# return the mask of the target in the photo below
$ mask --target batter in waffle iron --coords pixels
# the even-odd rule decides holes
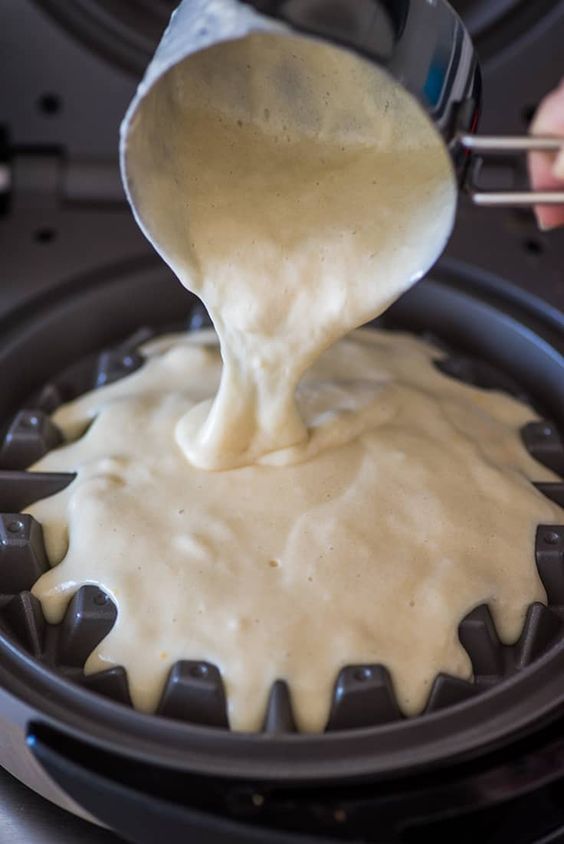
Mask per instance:
[[[489,601],[503,640],[517,639],[527,605],[545,597],[534,563],[533,544],[536,524],[558,522],[562,513],[529,483],[553,478],[526,454],[517,432],[533,413],[507,396],[487,393],[448,379],[433,367],[436,351],[412,337],[365,330],[348,332],[380,313],[430,267],[444,246],[454,219],[456,188],[449,158],[438,135],[412,98],[381,70],[345,52],[305,39],[259,34],[196,54],[174,68],[147,94],[133,121],[128,139],[129,190],[140,223],[185,286],[203,298],[218,331],[161,338],[145,347],[147,362],[140,372],[60,408],[54,417],[69,442],[33,467],[42,471],[76,471],[79,477],[64,491],[29,508],[43,526],[52,568],[33,588],[51,622],[59,621],[72,594],[84,583],[98,583],[118,605],[118,622],[88,660],[87,672],[122,663],[127,670],[134,705],[153,711],[171,664],[180,659],[205,659],[219,666],[226,686],[232,728],[259,729],[272,681],[288,680],[299,727],[316,731],[325,726],[335,675],[347,663],[384,663],[391,670],[400,704],[406,713],[419,712],[438,671],[469,677],[470,663],[456,636],[459,621],[473,606]]]

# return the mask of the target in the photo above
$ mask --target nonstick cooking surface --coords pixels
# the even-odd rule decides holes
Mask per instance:
[[[85,677],[82,667],[90,653],[107,634],[116,620],[117,608],[103,591],[94,585],[82,586],[71,600],[61,625],[46,624],[39,601],[29,591],[40,575],[49,568],[40,525],[29,515],[20,512],[31,503],[65,488],[75,478],[72,474],[34,473],[24,471],[63,439],[48,415],[59,405],[89,390],[117,380],[144,364],[137,347],[161,330],[143,326],[123,342],[82,359],[47,382],[10,421],[0,453],[0,623],[3,634],[47,668],[88,689],[130,707],[126,670],[119,666]],[[500,644],[488,605],[479,606],[460,621],[459,637],[472,662],[474,677],[472,682],[442,674],[435,678],[423,716],[471,699],[531,664],[557,644],[564,642],[564,525],[539,525],[536,536],[535,561],[548,596],[548,607],[537,602],[529,607],[521,637],[513,647]],[[346,730],[382,725],[402,719],[388,670],[382,665],[353,665],[343,668],[336,679],[327,731]],[[210,727],[228,728],[225,695],[219,668],[205,661],[179,661],[172,667],[157,710],[159,716]],[[447,375],[482,388],[503,390],[522,400],[530,401],[526,392],[512,377],[474,356],[460,355],[444,346],[446,355],[436,365]],[[527,424],[520,434],[532,457],[564,476],[564,447],[554,424],[545,420]],[[281,734],[296,732],[291,703],[291,689],[280,679],[271,690],[263,727],[263,732]],[[549,498],[564,507],[564,483],[543,483],[536,486]],[[200,303],[194,302],[188,318],[188,328],[194,329],[210,323]]]

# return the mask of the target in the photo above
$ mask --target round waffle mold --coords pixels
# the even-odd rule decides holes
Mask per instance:
[[[40,575],[49,568],[40,525],[22,510],[32,503],[72,484],[73,474],[33,473],[25,469],[62,442],[62,436],[48,415],[62,403],[127,375],[144,364],[138,347],[163,327],[140,327],[125,340],[85,357],[48,380],[9,421],[0,450],[0,622],[2,633],[44,666],[69,680],[125,706],[131,706],[126,671],[120,666],[86,676],[82,669],[89,654],[109,632],[117,617],[117,609],[103,590],[91,585],[81,587],[71,600],[61,625],[46,624],[39,602],[29,591]],[[438,675],[432,685],[424,716],[471,699],[526,668],[564,640],[564,525],[539,525],[536,536],[535,561],[548,597],[547,607],[537,602],[529,607],[519,642],[507,647],[500,642],[488,605],[479,606],[460,621],[459,637],[473,664],[473,682],[443,674]],[[389,673],[385,665],[352,665],[341,669],[335,681],[327,732],[379,726],[403,720]],[[219,668],[205,661],[184,660],[172,665],[156,715],[203,726],[228,729],[226,698]],[[435,364],[444,374],[481,388],[506,391],[523,401],[533,401],[516,379],[485,360],[456,352],[440,338],[430,338],[443,347],[445,356]],[[564,446],[555,424],[545,420],[527,424],[521,432],[523,443],[534,458],[564,476]],[[262,732],[281,735],[296,732],[289,686],[281,678],[271,686]],[[193,299],[190,303],[187,327],[191,330],[210,324],[202,305]],[[540,483],[536,485],[547,497],[564,507],[564,483]]]
[[[29,635],[29,616],[38,613],[25,584],[8,590],[0,601],[9,610],[0,631],[0,684],[3,702],[26,733],[53,748],[72,747],[83,756],[94,761],[101,754],[136,762],[132,777],[143,763],[157,767],[168,781],[181,772],[287,789],[291,786],[380,782],[470,763],[552,725],[564,710],[564,636],[555,631],[551,644],[538,645],[536,629],[547,629],[549,639],[560,617],[561,598],[550,591],[561,583],[564,554],[558,525],[539,535],[538,549],[547,552],[544,564],[551,622],[534,620],[537,613],[546,619],[545,608],[533,609],[529,636],[491,662],[474,657],[477,666],[474,684],[438,677],[426,712],[418,718],[398,718],[388,678],[380,666],[351,666],[336,681],[331,729],[322,734],[292,733],[291,691],[281,683],[274,684],[263,731],[250,734],[198,722],[202,707],[209,719],[210,684],[218,700],[213,670],[183,664],[172,678],[172,686],[181,688],[184,680],[198,682],[202,702],[183,714],[194,720],[146,715],[115,701],[126,698],[125,676],[119,669],[85,679],[77,663],[61,665],[59,632],[38,620],[39,634]],[[25,310],[0,318],[0,443],[21,410],[44,411],[94,385],[100,371],[100,349],[123,352],[121,365],[132,369],[136,344],[122,346],[144,324],[159,332],[194,318],[196,328],[204,315],[157,258],[135,259],[70,281],[57,290],[38,296]],[[384,326],[422,334],[429,331],[463,367],[470,360],[475,372],[472,378],[485,377],[484,363],[531,397],[531,403],[548,424],[527,429],[522,436],[533,436],[537,457],[553,460],[561,450],[559,432],[564,430],[564,317],[537,299],[502,281],[448,260],[392,307]],[[0,512],[11,518],[5,525],[9,540],[28,550],[20,552],[24,560],[33,544],[6,525],[20,521],[20,512],[36,497],[51,494],[73,479],[67,475],[34,475],[32,481],[21,467],[0,470]],[[483,610],[470,626],[486,632],[484,653],[491,653],[496,633]],[[242,810],[262,818],[271,803],[244,803]],[[549,484],[542,491],[562,502],[562,484]],[[111,694],[94,694],[88,683],[114,686]],[[46,561],[36,552],[34,578]],[[178,714],[169,697],[160,703],[170,713]],[[9,547],[0,543],[0,573]],[[87,600],[78,613],[92,618]]]

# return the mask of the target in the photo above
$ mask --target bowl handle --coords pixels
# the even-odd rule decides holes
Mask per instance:
[[[529,135],[516,137],[506,136],[482,136],[470,134],[459,134],[455,140],[454,148],[460,147],[473,157],[470,173],[466,180],[465,187],[475,205],[483,207],[529,207],[537,205],[564,205],[564,190],[534,191],[481,191],[475,184],[476,173],[486,155],[501,155],[505,156],[538,152],[551,153],[555,155],[564,151],[564,138],[558,137]]]

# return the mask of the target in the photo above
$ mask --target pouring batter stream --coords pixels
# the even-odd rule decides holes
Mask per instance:
[[[421,710],[437,671],[468,677],[472,667],[457,638],[457,623],[474,606],[488,600],[504,641],[518,637],[527,605],[545,597],[534,563],[533,540],[537,523],[558,521],[562,513],[529,483],[553,478],[524,451],[517,432],[533,413],[511,398],[464,386],[440,374],[432,363],[438,352],[412,337],[367,330],[344,334],[378,314],[429,268],[448,238],[454,214],[456,184],[441,140],[415,102],[381,71],[340,50],[300,38],[256,35],[196,54],[172,70],[149,91],[133,120],[128,141],[129,190],[141,225],[184,284],[206,301],[222,347],[213,332],[161,338],[145,347],[146,363],[138,373],[59,408],[54,417],[69,443],[36,463],[35,470],[77,471],[77,479],[61,493],[29,509],[42,524],[53,569],[33,587],[50,622],[59,621],[72,594],[84,583],[98,583],[120,609],[115,627],[88,659],[87,672],[122,663],[127,669],[133,703],[146,711],[154,710],[170,666],[178,659],[205,659],[219,665],[226,687],[231,725],[236,729],[260,729],[271,682],[287,678],[300,728],[323,730],[336,674],[347,663],[383,663],[390,668],[401,706],[407,714]]]

